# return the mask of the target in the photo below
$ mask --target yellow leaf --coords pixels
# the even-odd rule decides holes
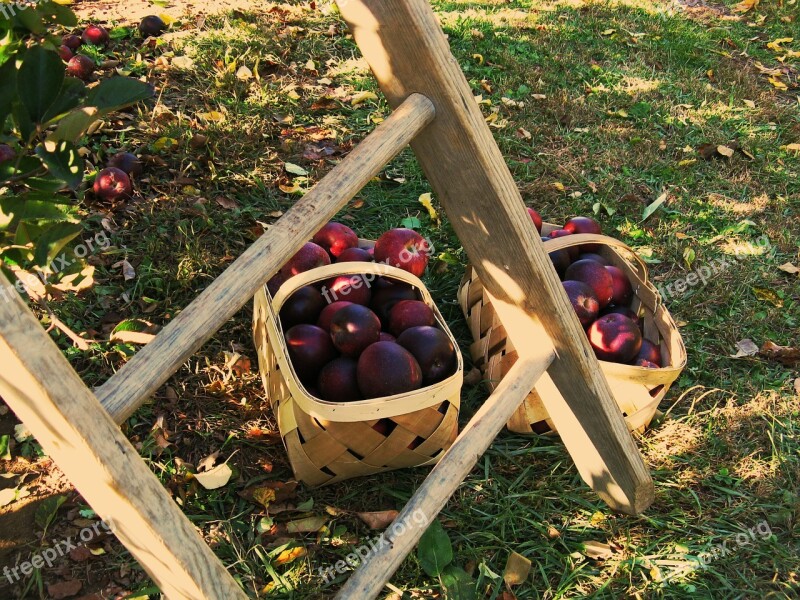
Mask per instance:
[[[614,29],[607,29],[600,33],[604,36],[609,36],[615,33],[617,31]]]
[[[293,89],[286,94],[289,99],[296,100],[300,99],[300,95]]]
[[[780,38],[768,43],[767,48],[776,52],[780,52],[784,50],[781,48],[781,44],[785,43],[789,43],[793,42],[793,38],[790,37],[786,38]]]
[[[787,90],[788,86],[777,78],[777,76],[773,76],[769,78],[769,82],[776,88],[782,90]]]
[[[678,162],[678,166],[682,167],[691,165],[697,162],[697,159],[685,159]]]
[[[265,508],[269,508],[269,505],[274,501],[276,497],[276,493],[274,489],[267,487],[263,487],[253,490],[253,500],[264,506]]]
[[[512,552],[508,557],[503,576],[505,583],[509,586],[519,585],[525,582],[531,570],[531,561],[527,558],[516,552]]]
[[[745,99],[744,101],[743,99],[743,103],[750,108],[756,108],[756,105],[754,101]]]
[[[364,102],[367,100],[377,100],[378,96],[374,93],[369,91],[363,91],[354,95],[351,100],[351,105],[355,106]]]
[[[248,67],[243,65],[237,70],[236,74],[236,78],[240,80],[244,81],[248,80],[253,77],[253,73]]]
[[[745,13],[753,9],[759,4],[760,0],[744,0],[733,7],[733,12]]]
[[[800,143],[793,143],[779,147],[783,150],[787,151],[800,152]]]
[[[687,239],[689,236],[686,234],[682,232],[677,232],[676,231],[675,236],[677,239]]]
[[[274,561],[274,565],[281,565],[289,563],[307,554],[307,552],[303,546],[285,550],[278,555]]]
[[[436,210],[432,204],[432,197],[431,193],[424,193],[419,196],[419,201],[427,210],[429,214],[430,218],[438,224],[440,220],[439,216]]]
[[[159,13],[159,16],[166,25],[169,26],[176,21],[175,20],[175,19],[169,15],[165,13]]]
[[[105,550],[101,547],[96,547],[98,548],[89,548],[90,553],[95,556],[99,556],[105,554]]]
[[[759,287],[753,287],[752,289],[755,295],[759,300],[768,302],[776,307],[783,307],[783,301],[774,291],[767,288]]]
[[[554,182],[552,185],[554,188],[560,191],[565,191],[565,186],[560,182]]]
[[[167,137],[160,137],[153,145],[153,149],[156,151],[169,150],[178,145],[178,141],[176,139]]]
[[[484,61],[484,57],[480,54],[474,54],[473,53],[472,58],[477,61],[479,65],[482,65]]]
[[[209,122],[215,122],[220,123],[225,120],[225,114],[219,111],[208,111],[210,112],[198,113],[197,116],[203,120]]]
[[[800,268],[799,268],[791,263],[787,262],[779,266],[778,268],[783,271],[787,273],[794,274],[800,274]]]

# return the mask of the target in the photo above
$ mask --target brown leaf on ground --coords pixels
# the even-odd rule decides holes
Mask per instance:
[[[759,352],[763,356],[771,360],[775,360],[787,366],[793,366],[800,363],[800,348],[785,346],[780,346],[771,341],[766,341],[762,346]]]
[[[228,210],[234,209],[238,207],[238,203],[234,200],[223,196],[215,197],[215,202],[222,207]]]
[[[527,558],[516,552],[512,552],[508,557],[503,576],[505,583],[509,586],[519,585],[525,582],[531,570],[531,561]]]
[[[779,265],[778,269],[787,273],[792,274],[800,274],[800,269],[796,266],[789,262]]]
[[[591,559],[598,560],[605,560],[613,556],[614,552],[609,544],[591,540],[583,543],[583,554]]]
[[[697,151],[704,160],[709,160],[714,157],[717,153],[717,148],[715,145],[708,143],[704,143],[697,147]]]
[[[280,482],[264,482],[258,485],[243,490],[238,494],[244,499],[261,504],[268,508],[273,504],[281,503],[296,497],[296,489],[298,484],[295,480],[286,483]]]
[[[355,513],[370,529],[384,529],[390,525],[399,514],[397,510],[384,510],[386,511],[364,512]]]
[[[92,558],[93,554],[86,546],[79,546],[74,548],[69,551],[69,555],[70,559],[76,562],[83,562]]]
[[[323,516],[314,516],[288,522],[286,524],[287,532],[291,534],[294,533],[310,533],[319,531],[327,522],[327,517]]]
[[[82,588],[82,582],[78,580],[69,580],[52,584],[48,584],[47,588],[48,590],[48,595],[54,600],[59,600],[76,595]]]

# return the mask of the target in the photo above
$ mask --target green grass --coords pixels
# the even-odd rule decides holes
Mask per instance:
[[[767,1],[740,20],[725,19],[725,12],[692,14],[664,2],[435,1],[453,50],[487,116],[497,110],[492,129],[526,201],[552,222],[596,213],[606,232],[630,244],[649,262],[653,279],[664,286],[766,234],[768,251],[743,258],[708,283],[666,300],[687,345],[690,363],[661,406],[668,419],[637,439],[657,485],[655,504],[640,517],[615,516],[585,487],[558,439],[501,434],[442,512],[460,565],[482,581],[481,597],[497,598],[504,588],[486,572],[502,573],[509,553],[518,552],[534,562],[528,581],[514,590],[518,599],[597,597],[792,598],[800,594],[798,529],[800,456],[796,370],[757,357],[731,359],[741,338],[797,346],[800,311],[797,280],[777,268],[800,257],[800,195],[798,157],[781,146],[800,141],[799,58],[786,59],[788,91],[778,90],[756,66],[781,67],[767,42],[794,36],[784,47],[800,49],[797,5]],[[157,119],[144,110],[123,145],[151,155],[140,201],[115,214],[114,251],[97,258],[97,284],[89,293],[57,303],[57,313],[77,331],[103,331],[102,324],[136,316],[164,325],[300,196],[278,186],[310,187],[340,158],[318,161],[303,158],[304,148],[323,137],[345,152],[390,112],[382,98],[352,106],[348,99],[359,90],[378,91],[339,18],[294,5],[285,12],[235,14],[208,18],[201,31],[151,51],[146,60],[169,51],[194,58],[193,70],[155,73],[162,91]],[[374,535],[352,515],[331,517],[324,534],[291,537],[257,530],[263,512],[237,492],[262,480],[286,481],[292,476],[279,441],[252,433],[276,429],[255,374],[223,381],[225,356],[234,343],[256,363],[250,337],[251,308],[246,307],[188,362],[126,426],[126,432],[232,572],[254,598],[317,598],[329,593],[316,573]],[[454,295],[467,258],[446,221],[436,227],[417,198],[430,189],[408,150],[386,167],[391,177],[370,183],[338,217],[369,238],[414,216],[442,254],[425,280],[465,350],[470,340]],[[426,476],[420,469],[383,474],[316,490],[300,488],[297,502],[313,499],[313,515],[331,506],[352,511],[400,508]],[[88,351],[66,353],[88,384],[103,382],[135,348],[103,342]],[[219,448],[240,476],[225,488],[204,492],[184,469]],[[391,580],[408,598],[437,597],[442,591],[411,556]],[[696,150],[702,143],[738,145],[733,157],[704,160]],[[464,387],[464,423],[486,396],[479,386]],[[150,432],[158,415],[164,415],[173,446],[158,448]],[[724,542],[733,552],[698,569],[696,556]],[[737,545],[736,534],[767,521],[772,535]],[[137,278],[125,284],[113,265],[123,255],[136,266]],[[588,559],[581,549],[588,540],[610,545],[604,560]],[[303,546],[308,553],[287,565],[275,560],[287,546]],[[665,192],[666,204],[643,223],[643,209]],[[307,182],[284,172],[284,161],[309,170]],[[234,75],[242,64],[259,73],[260,80],[241,81]],[[156,150],[157,139],[177,139],[177,149]],[[194,149],[189,142],[197,132],[208,137],[207,146]],[[203,120],[212,110],[225,114],[222,122]],[[224,209],[216,198],[235,200],[236,208]],[[755,288],[774,292],[774,305]]]

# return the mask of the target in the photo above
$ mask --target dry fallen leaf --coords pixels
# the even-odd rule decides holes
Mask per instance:
[[[731,148],[725,145],[718,145],[716,149],[719,154],[726,157],[730,158],[734,154],[734,150]]]
[[[800,378],[796,378],[794,381],[794,388],[796,393],[799,398],[800,396]]]
[[[766,341],[762,346],[759,353],[769,359],[775,360],[787,366],[792,366],[800,363],[800,348],[784,346],[780,346],[771,341]]]
[[[503,576],[505,583],[509,586],[519,585],[525,582],[531,570],[531,561],[527,558],[516,552],[512,552],[508,557]]]
[[[736,346],[738,350],[736,354],[730,357],[736,358],[752,356],[758,353],[759,349],[757,345],[750,339],[744,339],[736,343]]]
[[[327,517],[323,516],[313,516],[305,518],[287,522],[286,527],[288,533],[306,533],[319,531],[327,522]]]
[[[368,100],[377,100],[378,96],[374,93],[369,91],[363,91],[355,94],[351,99],[351,105],[356,106]]]
[[[426,208],[431,219],[437,223],[435,224],[440,224],[440,218],[436,210],[432,204],[432,193],[424,193],[419,196],[419,202]]]
[[[133,267],[127,260],[121,260],[111,266],[115,269],[121,267],[123,276],[125,281],[128,281],[132,279],[135,279],[136,275],[135,269]]]
[[[219,488],[227,484],[232,476],[233,472],[226,462],[208,471],[194,474],[195,479],[206,489],[210,490]]]
[[[83,585],[81,581],[76,579],[64,581],[47,585],[48,596],[54,600],[61,600],[76,595],[81,590]]]
[[[198,463],[197,468],[198,472],[207,472],[213,468],[218,457],[221,451],[217,450],[204,458]]]
[[[399,513],[395,510],[384,510],[386,511],[364,512],[355,513],[370,529],[384,529],[392,523]]]
[[[306,555],[307,553],[306,549],[301,546],[282,551],[275,559],[272,564],[281,565],[286,564]]]
[[[779,308],[783,306],[783,301],[776,292],[768,288],[755,286],[751,288],[757,299],[768,302],[774,306]]]
[[[732,7],[733,12],[745,13],[753,9],[759,4],[760,0],[744,0],[736,5]]]
[[[796,152],[800,152],[800,143],[793,143],[785,145],[784,145],[780,147],[780,149],[788,151]]]
[[[614,552],[609,544],[591,540],[583,543],[583,554],[591,559],[598,560],[605,560],[613,556]]]
[[[223,196],[215,197],[215,202],[224,208],[229,210],[234,209],[238,207],[238,203],[236,201]]]

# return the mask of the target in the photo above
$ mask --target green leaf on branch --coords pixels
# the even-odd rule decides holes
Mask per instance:
[[[77,188],[83,180],[84,172],[84,161],[73,144],[64,141],[57,143],[48,140],[44,145],[37,146],[36,153],[53,176],[63,181],[71,189]]]
[[[57,24],[69,28],[77,26],[78,22],[77,17],[71,9],[59,3],[53,2],[40,2],[36,8],[40,16],[49,24]]]
[[[103,113],[122,108],[151,97],[153,93],[151,88],[146,84],[133,78],[116,76],[103,81],[89,92],[86,103],[88,105],[96,107]]]
[[[51,263],[64,247],[82,231],[81,225],[72,223],[58,223],[45,230],[43,234],[36,239],[36,247],[34,257],[34,261],[36,265],[43,267]]]
[[[12,113],[15,123],[23,141],[30,141],[35,133],[36,128],[26,108],[19,100],[15,100],[12,105]]]
[[[43,122],[49,122],[73,109],[79,104],[81,99],[85,96],[86,88],[84,82],[76,78],[66,77],[64,80],[58,96],[49,108],[43,118]]]
[[[55,141],[63,141],[75,143],[80,139],[92,124],[100,118],[100,114],[97,108],[92,106],[87,106],[76,109],[65,116],[59,123],[55,131],[51,134],[50,138]]]
[[[434,577],[439,576],[447,565],[451,563],[453,559],[453,552],[451,543],[447,534],[439,521],[434,519],[432,523],[421,537],[419,542],[417,554],[419,562],[423,569],[429,576]]]
[[[17,75],[17,88],[19,96],[33,122],[40,123],[61,89],[65,76],[64,65],[56,52],[47,50],[40,46],[33,46],[26,51]]]

